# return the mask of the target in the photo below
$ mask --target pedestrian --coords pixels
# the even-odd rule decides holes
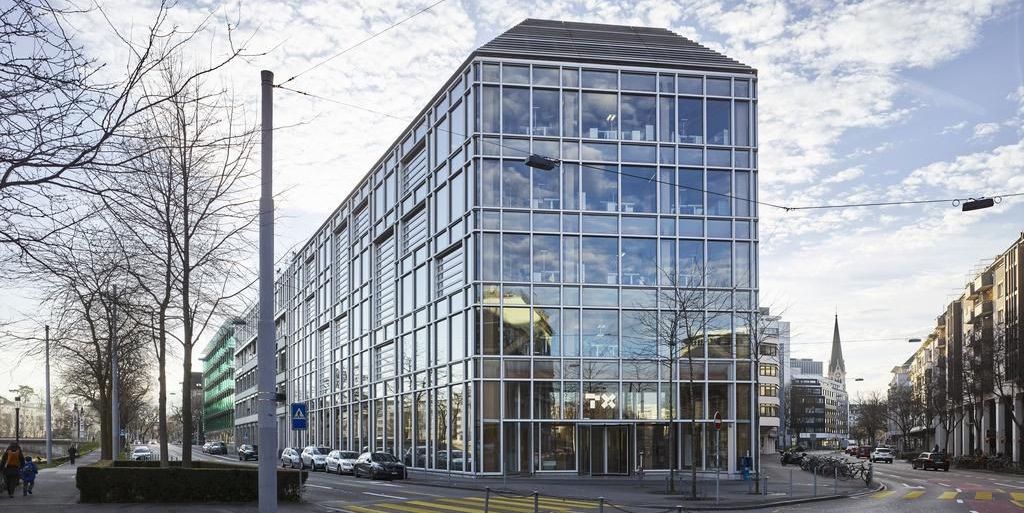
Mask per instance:
[[[33,493],[34,484],[38,470],[37,465],[33,462],[31,457],[25,457],[25,464],[21,467],[20,476],[23,482],[23,497]]]
[[[934,448],[932,452],[936,452],[935,453],[939,452],[939,448],[938,444],[935,444]]]
[[[18,444],[12,442],[0,458],[0,464],[5,481],[5,485],[10,498],[14,498],[14,491],[18,484],[20,469],[25,464],[24,456]]]
[[[75,446],[76,445],[71,445],[68,450],[68,454],[69,460],[71,465],[74,465],[77,454],[77,450]]]

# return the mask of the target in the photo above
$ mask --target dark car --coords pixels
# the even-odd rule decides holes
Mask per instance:
[[[356,478],[363,476],[367,476],[373,479],[381,478],[396,479],[402,479],[406,478],[406,467],[394,456],[388,453],[382,452],[364,452],[357,459],[353,467],[353,473]]]
[[[934,453],[926,452],[921,454],[912,461],[912,468],[916,469],[920,468],[927,471],[930,468],[934,470],[942,469],[944,471],[948,472],[950,464],[948,459],[945,453]]]
[[[257,460],[258,458],[258,452],[256,446],[245,444],[241,444],[243,445],[238,446],[237,453],[240,461]]]
[[[857,449],[856,457],[861,458],[870,458],[871,452],[871,448],[867,446],[860,446]]]
[[[227,455],[227,447],[225,443],[219,441],[209,442],[209,446],[206,451],[206,452],[210,454],[220,454]]]

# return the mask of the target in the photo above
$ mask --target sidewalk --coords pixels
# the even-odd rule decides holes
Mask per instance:
[[[680,506],[684,509],[748,509],[798,501],[820,500],[858,495],[878,488],[877,481],[869,489],[862,480],[837,480],[818,477],[815,486],[815,476],[795,466],[781,466],[777,457],[768,454],[762,462],[762,478],[767,477],[767,486],[762,485],[761,494],[754,494],[754,481],[745,481],[723,474],[718,484],[718,500],[716,500],[716,483],[714,474],[698,474],[697,499],[690,498],[691,483],[689,470],[677,471],[676,493],[668,493],[668,472],[649,472],[642,478],[635,476],[619,476],[597,477],[566,475],[543,475],[500,478],[472,478],[415,472],[410,472],[410,482],[427,483],[431,486],[448,487],[475,490],[490,490],[526,495],[536,492],[543,496],[592,500],[603,497],[608,503],[624,507],[665,509]]]

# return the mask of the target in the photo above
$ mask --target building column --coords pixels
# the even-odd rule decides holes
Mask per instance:
[[[971,445],[971,434],[974,429],[971,423],[972,415],[969,415],[967,410],[968,406],[963,407],[962,415],[963,419],[961,425],[961,455],[968,455],[973,453],[973,448]],[[974,408],[973,404],[970,408]]]
[[[988,455],[987,433],[989,425],[989,418],[987,406],[987,401],[983,399],[977,409],[981,427],[976,429],[976,436],[975,445],[980,449],[980,453]]]
[[[1021,419],[1020,415],[1024,412],[1024,396],[1017,394],[1015,394],[1012,406],[1014,417],[1017,421],[1012,423],[1012,437],[1010,441],[1012,449],[1012,457],[1014,462],[1021,462],[1020,446],[1021,446],[1020,442],[1022,435],[1020,427],[1018,423]]]
[[[1005,440],[1005,418],[1004,405],[1000,396],[995,397],[995,422],[996,454],[1006,455]]]

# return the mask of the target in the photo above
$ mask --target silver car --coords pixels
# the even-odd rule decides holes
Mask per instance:
[[[286,448],[282,450],[280,461],[282,467],[290,467],[294,469],[302,469],[302,460],[299,451],[295,448]]]
[[[354,464],[359,455],[354,451],[350,451],[334,450],[329,453],[326,458],[326,472],[330,473],[333,472],[340,474],[347,473],[353,473]]]
[[[326,471],[326,457],[332,451],[328,447],[306,446],[301,453],[301,463],[303,468],[310,467],[314,472],[318,469],[322,469]]]
[[[134,448],[131,457],[132,461],[148,461],[152,460],[153,455],[152,450],[145,446],[139,446]]]

